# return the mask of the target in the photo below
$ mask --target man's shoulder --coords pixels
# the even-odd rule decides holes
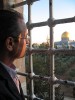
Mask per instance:
[[[11,80],[11,77],[5,68],[1,63],[0,65],[0,80],[3,81],[7,80]]]

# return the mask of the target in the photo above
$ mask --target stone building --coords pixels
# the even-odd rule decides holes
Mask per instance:
[[[67,48],[71,49],[75,48],[75,41],[74,40],[70,40],[70,33],[66,31],[62,33],[61,37],[61,41],[55,42],[55,47],[59,49],[62,49]]]

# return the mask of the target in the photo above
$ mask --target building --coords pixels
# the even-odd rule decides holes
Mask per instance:
[[[66,48],[70,49],[73,48],[71,49],[75,48],[75,41],[74,40],[70,40],[70,33],[66,31],[62,33],[61,37],[61,41],[55,42],[55,48],[63,49]]]

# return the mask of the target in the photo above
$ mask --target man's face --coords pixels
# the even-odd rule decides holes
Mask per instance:
[[[18,50],[16,50],[18,54],[18,58],[24,57],[25,56],[26,48],[26,44],[27,40],[26,37],[28,33],[27,34],[27,29],[26,31],[20,34],[18,39],[19,41],[17,48],[16,49]]]
[[[26,26],[24,22],[24,20],[19,19],[18,22],[20,29],[23,30],[18,37],[18,43],[16,44],[15,45],[14,51],[17,58],[21,58],[25,56],[26,49],[27,37],[26,39],[28,32]]]
[[[13,37],[8,37],[6,40],[6,44],[5,42],[8,53],[9,51],[9,56],[13,59],[17,58],[21,58],[25,56],[26,49],[27,37],[28,32],[25,24],[23,20],[19,20],[19,24],[18,22],[20,28],[21,28],[22,31],[18,37],[15,37],[19,40],[16,42],[15,42]]]

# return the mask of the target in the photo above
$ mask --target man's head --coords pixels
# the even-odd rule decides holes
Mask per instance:
[[[13,10],[12,11],[6,10],[0,10],[0,56],[7,56],[11,58],[11,56],[13,60],[14,59],[19,58],[24,56],[26,48],[26,40],[27,30],[26,26],[24,22],[23,16],[18,12]]]

